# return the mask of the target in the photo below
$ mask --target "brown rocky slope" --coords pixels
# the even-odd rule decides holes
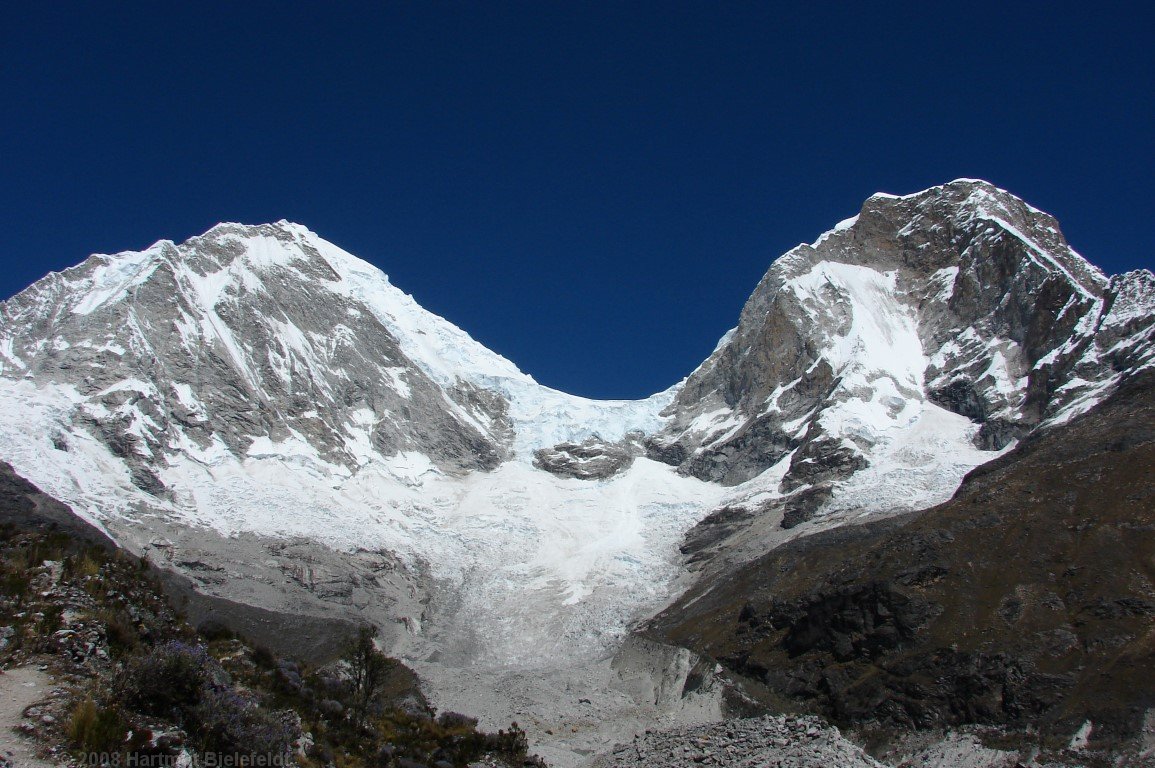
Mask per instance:
[[[698,585],[641,630],[649,637],[702,652],[750,682],[765,700],[814,709],[839,723],[904,730],[978,723],[1037,729],[1044,741],[1056,747],[1087,721],[1093,723],[1092,744],[1110,750],[1137,735],[1155,701],[1155,372],[1134,376],[1106,402],[1068,424],[1033,435],[1008,454],[972,472],[951,501],[925,511],[862,526],[836,529],[793,541],[732,572]]]

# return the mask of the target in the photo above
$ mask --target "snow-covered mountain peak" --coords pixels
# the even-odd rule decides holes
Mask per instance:
[[[426,311],[377,269],[295,223],[262,225],[222,224],[179,245],[164,240],[142,251],[95,256],[69,271],[49,277],[0,306],[0,455],[24,475],[127,543],[145,547],[156,537],[202,541],[218,536],[313,542],[349,556],[358,551],[386,552],[452,594],[460,609],[438,616],[442,627],[457,621],[454,656],[523,665],[599,652],[639,615],[672,594],[678,539],[715,502],[722,491],[642,456],[641,438],[660,430],[673,390],[639,401],[595,401],[545,388],[447,321]],[[535,453],[554,447],[597,445],[622,457],[609,476],[590,481],[535,466]],[[260,590],[286,579],[275,567],[259,578]],[[410,613],[406,625],[418,633],[425,616]],[[261,569],[268,553],[243,567]],[[204,589],[246,589],[224,582]]]
[[[109,387],[194,370],[210,390],[198,396],[196,382],[160,388],[159,396],[199,412],[224,389],[244,401],[266,403],[267,416],[239,421],[236,434],[217,435],[234,455],[245,456],[255,440],[305,439],[323,462],[354,470],[372,458],[425,445],[434,464],[453,470],[491,467],[509,457],[528,461],[542,448],[594,439],[619,443],[631,434],[657,435],[647,450],[697,476],[745,482],[790,455],[813,464],[797,447],[824,439],[855,468],[890,434],[914,424],[923,409],[937,404],[976,420],[980,447],[1002,447],[1076,397],[1077,386],[1051,391],[1030,385],[1030,377],[1087,349],[1079,339],[1095,329],[1142,325],[1148,295],[1142,276],[1111,281],[1069,248],[1053,218],[983,180],[961,179],[909,195],[877,194],[811,245],[801,245],[774,262],[743,310],[739,324],[686,381],[643,401],[593,402],[540,386],[527,374],[397,288],[381,270],[288,220],[258,225],[223,223],[181,244],[163,240],[142,251],[100,256],[45,280],[2,306],[9,323],[0,332],[0,372],[71,384],[84,397],[107,398]],[[460,433],[445,456],[442,430]],[[298,413],[325,424],[306,428]]]
[[[1145,339],[1154,314],[1142,276],[1108,279],[1068,246],[1054,218],[984,180],[963,179],[908,195],[875,194],[855,214],[809,244],[801,244],[774,262],[743,309],[739,324],[684,384],[670,408],[671,424],[651,441],[652,451],[694,476],[740,485],[731,501],[742,508],[774,510],[794,521],[847,506],[892,510],[948,498],[965,472],[1041,424],[1058,422],[1100,400],[1125,371],[1136,370],[1150,353]],[[1126,326],[1117,339],[1107,331],[1115,322]]]
[[[533,382],[508,360],[484,347],[451,323],[423,309],[410,295],[397,288],[379,268],[333,245],[302,225],[282,220],[272,224],[221,223],[179,245],[164,239],[142,251],[96,256],[61,275],[69,285],[75,314],[88,314],[105,304],[131,299],[133,289],[150,279],[157,268],[165,268],[203,311],[210,312],[244,294],[263,293],[276,303],[284,300],[283,290],[286,283],[308,283],[310,290],[326,291],[349,306],[350,314],[366,309],[396,335],[413,359],[441,384],[452,385],[459,377],[479,381],[507,378]]]
[[[489,468],[507,457],[530,461],[535,450],[562,442],[595,437],[617,442],[632,432],[653,432],[661,426],[660,410],[671,400],[672,391],[641,401],[592,401],[547,388],[446,320],[425,310],[379,269],[332,244],[300,225],[284,221],[259,225],[223,223],[180,244],[163,240],[142,251],[93,256],[81,265],[44,280],[1,306],[7,322],[0,326],[0,372],[75,387],[79,397],[107,400],[109,391],[138,381],[152,383],[131,408],[119,402],[114,409],[132,435],[149,446],[149,457],[186,451],[189,442],[206,450],[216,438],[236,457],[258,449],[265,455],[302,456],[300,443],[324,471],[354,471],[369,461],[416,448],[435,465],[449,470]],[[235,418],[247,403],[263,403],[261,417]],[[201,416],[193,427],[171,421],[188,410]]]
[[[0,304],[0,459],[120,539],[192,578],[200,588],[244,602],[280,593],[288,606],[393,624],[390,642],[427,666],[475,664],[493,670],[528,669],[523,684],[564,659],[604,658],[635,620],[668,601],[686,576],[679,550],[710,564],[709,547],[724,548],[720,562],[758,556],[788,536],[943,502],[969,470],[998,455],[1024,435],[1094,406],[1131,373],[1155,364],[1155,277],[1145,270],[1107,279],[1068,247],[1054,219],[985,181],[959,180],[909,196],[877,195],[812,243],[800,245],[771,264],[733,327],[685,381],[642,401],[595,401],[545,387],[395,286],[384,272],[295,223],[221,224],[183,243],[161,241],[141,251],[94,256]]]
[[[619,440],[630,431],[651,431],[658,426],[656,413],[673,397],[666,391],[643,401],[597,401],[570,395],[542,386],[506,358],[488,349],[452,323],[424,309],[413,296],[396,287],[382,270],[330,243],[302,225],[282,221],[272,225],[249,226],[232,224],[218,225],[196,241],[233,245],[232,253],[239,244],[242,268],[313,264],[304,276],[325,279],[329,291],[371,314],[395,336],[404,354],[437,384],[449,390],[462,384],[497,394],[509,402],[509,417],[515,427],[515,454],[525,457],[540,447],[596,434],[609,440]]]

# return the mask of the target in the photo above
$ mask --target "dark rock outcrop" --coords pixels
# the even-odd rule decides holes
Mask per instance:
[[[790,529],[811,519],[819,508],[831,498],[833,491],[830,484],[821,484],[808,487],[786,498],[783,503],[784,509],[781,525],[782,529]]]
[[[851,445],[842,440],[823,437],[819,437],[806,442],[791,458],[790,469],[781,483],[782,491],[787,492],[800,488],[844,479],[869,465],[865,457]]]
[[[726,506],[712,512],[688,533],[680,548],[681,553],[687,556],[688,562],[693,563],[713,546],[724,541],[730,534],[744,526],[758,513],[743,506]]]
[[[534,466],[559,476],[587,480],[602,480],[607,479],[628,468],[641,450],[636,442],[608,443],[594,437],[580,443],[566,442],[547,448],[537,450],[534,455]]]

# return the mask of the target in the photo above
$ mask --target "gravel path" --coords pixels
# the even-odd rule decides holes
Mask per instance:
[[[15,768],[50,768],[53,764],[36,757],[35,743],[20,734],[18,727],[26,722],[23,714],[25,709],[47,696],[52,682],[47,674],[33,667],[20,667],[0,672],[0,767],[9,765]]]

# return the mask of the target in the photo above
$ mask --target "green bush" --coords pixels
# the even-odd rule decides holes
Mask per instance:
[[[31,580],[26,571],[5,571],[0,577],[0,593],[15,600],[18,605],[23,603],[29,595],[31,590]]]
[[[290,750],[291,744],[298,734],[278,713],[263,709],[231,689],[207,688],[199,704],[190,712],[190,723],[202,750],[227,755],[256,755],[270,757],[286,755]]]
[[[122,686],[126,703],[135,710],[148,715],[178,718],[199,705],[209,681],[211,671],[216,665],[203,647],[190,645],[179,641],[172,641],[153,649],[146,654],[134,659],[126,666]]]
[[[139,638],[137,630],[130,617],[122,611],[107,610],[102,613],[101,617],[105,626],[105,632],[111,654],[117,658],[121,658],[136,650],[139,644]]]

